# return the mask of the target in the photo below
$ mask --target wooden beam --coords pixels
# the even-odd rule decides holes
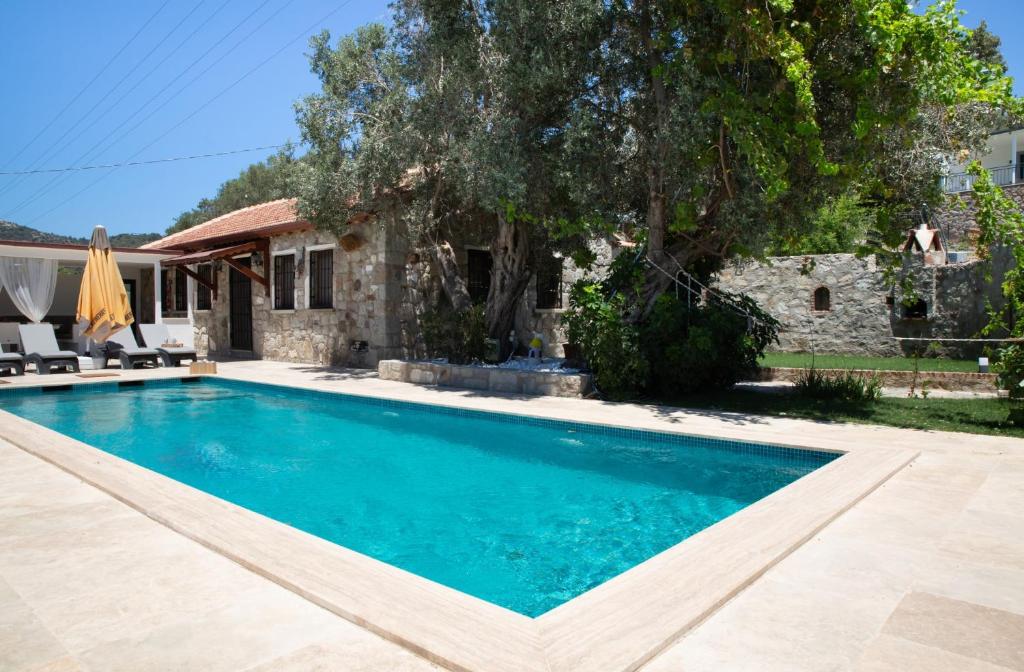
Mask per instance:
[[[268,280],[254,271],[250,268],[229,257],[225,257],[224,260],[228,265],[252,280],[264,286],[265,293],[268,297],[270,294],[270,289]]]
[[[177,266],[191,264],[201,263],[227,257],[236,256],[243,253],[255,250],[260,250],[264,245],[269,248],[269,240],[263,241],[253,241],[229,247],[186,254],[181,256],[163,260],[161,263],[164,266]]]
[[[187,275],[200,284],[211,290],[213,300],[216,300],[218,295],[217,278],[215,273],[211,274],[213,281],[208,281],[196,272],[184,265],[182,265],[177,267]]]

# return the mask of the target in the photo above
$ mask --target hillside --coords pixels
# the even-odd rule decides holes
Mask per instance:
[[[88,244],[88,238],[80,238],[49,233],[11,222],[0,220],[0,240],[7,240],[63,244]],[[157,233],[122,233],[109,235],[111,246],[133,248],[163,237]]]

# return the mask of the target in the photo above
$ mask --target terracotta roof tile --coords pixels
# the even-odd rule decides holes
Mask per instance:
[[[272,201],[243,208],[223,215],[191,228],[170,235],[142,246],[147,249],[192,249],[204,247],[210,244],[265,236],[271,233],[311,228],[310,224],[300,219],[297,210],[297,198]]]

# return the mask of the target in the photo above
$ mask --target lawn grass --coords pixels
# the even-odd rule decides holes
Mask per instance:
[[[679,407],[808,419],[872,424],[906,428],[926,429],[1024,438],[1024,426],[1010,425],[1007,421],[1009,405],[1006,400],[991,398],[966,399],[940,398],[915,399],[886,397],[867,405],[804,398],[794,393],[772,393],[735,389],[730,391],[682,397],[671,400],[670,405]]]
[[[877,357],[829,354],[816,354],[813,359],[816,368],[856,369],[910,371],[914,370],[914,359],[909,357]],[[978,372],[978,365],[976,360],[957,360],[941,358],[919,358],[919,371],[948,372]],[[808,353],[766,353],[759,362],[762,367],[769,367],[811,368],[812,356]]]

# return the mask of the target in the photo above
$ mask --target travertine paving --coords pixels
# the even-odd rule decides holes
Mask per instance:
[[[53,466],[0,440],[0,670],[37,672],[177,670],[395,670],[421,672],[438,668],[413,654],[319,608],[300,597],[189,540]]]
[[[923,452],[918,459],[791,554],[713,615],[645,666],[644,670],[1024,670],[1024,441],[697,412],[566,399],[522,399],[380,381],[364,374],[266,362],[221,363],[221,375],[436,403],[775,442],[841,447],[856,442],[917,448]],[[159,524],[36,457],[0,441],[0,670],[406,670],[437,669],[403,649],[335,616]],[[122,378],[168,375],[168,371],[122,373]],[[87,381],[54,375],[53,383]],[[38,382],[28,375],[16,383]]]

